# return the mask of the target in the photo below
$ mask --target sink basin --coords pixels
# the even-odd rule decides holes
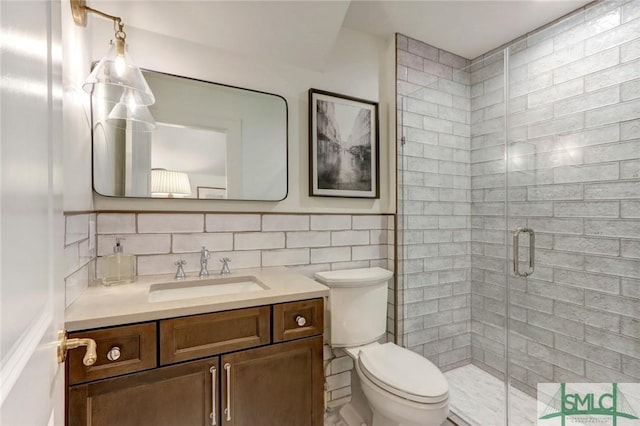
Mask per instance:
[[[253,276],[235,276],[233,277],[224,277],[210,278],[193,281],[175,281],[168,283],[164,283],[152,284],[149,290],[148,302],[159,302],[179,300],[195,298],[218,296],[232,294],[260,291],[268,289],[266,285]]]

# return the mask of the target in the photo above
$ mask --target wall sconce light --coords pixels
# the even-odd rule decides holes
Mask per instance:
[[[151,195],[157,197],[179,198],[191,196],[191,187],[188,175],[186,173],[168,170],[160,168],[151,169]]]
[[[156,129],[155,121],[146,107],[155,103],[155,98],[141,71],[131,59],[126,50],[124,25],[120,17],[110,15],[87,6],[85,0],[70,0],[72,15],[75,23],[80,26],[86,27],[87,21],[87,14],[90,12],[114,22],[115,39],[106,55],[99,61],[83,84],[83,90],[117,105],[109,116],[113,120],[121,119],[130,120],[143,124],[144,131]]]
[[[136,92],[130,89],[126,89],[120,100],[111,111],[108,115],[106,121],[115,127],[123,129],[127,128],[128,123],[132,123],[133,131],[142,132],[148,132],[157,129],[156,122],[147,107],[141,104],[137,100],[138,96]]]

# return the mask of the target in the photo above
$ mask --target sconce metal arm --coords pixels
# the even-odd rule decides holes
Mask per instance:
[[[86,5],[86,0],[71,0],[72,15],[75,23],[86,28],[87,20],[87,13],[90,12],[102,17],[113,21],[114,23],[116,33],[116,37],[124,39],[126,35],[123,30],[124,26],[121,18],[92,8]]]

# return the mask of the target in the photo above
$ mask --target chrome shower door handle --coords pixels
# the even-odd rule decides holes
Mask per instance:
[[[534,273],[535,263],[535,234],[532,228],[520,227],[514,231],[513,236],[513,271],[515,276],[520,277],[525,277],[529,276]],[[520,272],[518,259],[519,257],[519,235],[522,233],[528,233],[530,237],[529,244],[529,270],[525,272]]]

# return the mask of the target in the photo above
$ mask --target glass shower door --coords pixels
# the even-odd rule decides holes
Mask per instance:
[[[640,15],[628,13],[639,4],[632,2],[604,2],[508,47],[506,70],[508,74],[507,143],[506,149],[507,169],[508,288],[507,299],[508,396],[509,425],[557,424],[558,418],[569,419],[578,407],[589,414],[594,407],[586,403],[570,404],[562,396],[574,392],[585,398],[590,387],[596,395],[603,388],[590,385],[561,387],[561,383],[608,383],[607,392],[612,393],[613,383],[631,383],[640,381],[640,83],[639,41]],[[635,405],[635,415],[640,414],[640,401],[620,384],[614,410],[619,413]],[[535,400],[540,383],[548,383],[542,407],[547,409],[537,412]],[[595,416],[603,425],[612,418]],[[634,402],[625,406],[623,400]]]

